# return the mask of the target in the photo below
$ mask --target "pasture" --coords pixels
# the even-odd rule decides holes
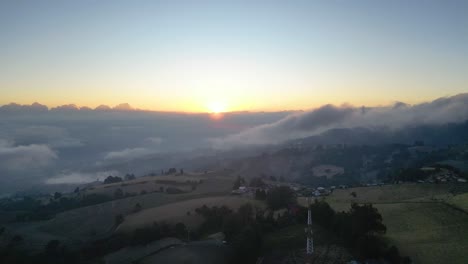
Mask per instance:
[[[409,255],[415,263],[465,263],[468,258],[468,214],[445,203],[451,201],[455,205],[464,205],[468,194],[451,195],[455,187],[459,191],[465,190],[466,186],[426,184],[401,184],[399,185],[392,185],[368,187],[361,187],[342,190],[336,190],[329,196],[324,198],[336,211],[348,210],[352,202],[361,203],[373,203],[382,215],[387,229],[386,237],[399,248],[403,255]],[[352,191],[356,193],[356,197],[351,196]],[[304,203],[305,199],[299,201]]]
[[[104,238],[112,234],[116,228],[116,215],[122,215],[126,218],[131,218],[131,215],[136,213],[137,204],[139,205],[138,210],[144,211],[151,208],[157,208],[163,205],[189,200],[215,196],[226,195],[231,191],[233,180],[222,173],[216,172],[198,174],[193,174],[146,177],[138,178],[134,180],[117,183],[94,186],[90,189],[82,191],[81,195],[97,193],[111,195],[117,188],[122,188],[125,192],[136,193],[134,195],[111,201],[70,210],[60,213],[50,220],[5,225],[11,234],[19,234],[25,238],[25,244],[33,248],[42,249],[46,243],[53,239],[57,239],[61,241],[68,241],[70,246],[78,246],[87,241]],[[163,192],[150,192],[151,188],[159,188],[159,185],[183,187],[196,181],[198,183],[196,188],[181,194],[170,194]],[[141,194],[144,189],[147,194]],[[184,221],[191,222],[190,218]],[[188,211],[183,211],[184,216]],[[173,217],[174,213],[167,216]]]
[[[468,212],[468,193],[463,193],[465,194],[460,194],[450,197],[446,200],[446,202],[459,208],[467,212]]]
[[[250,203],[255,207],[264,208],[264,204],[259,201],[247,198],[236,196],[218,196],[216,197],[209,197],[189,200],[173,203],[169,203],[161,206],[150,208],[128,216],[122,224],[118,227],[117,231],[125,232],[133,230],[140,227],[150,226],[155,222],[164,222],[174,223],[181,222],[191,228],[197,227],[203,220],[200,215],[196,214],[195,209],[205,205],[209,207],[226,205],[233,210],[237,210],[240,206],[246,203]]]
[[[178,246],[171,247],[160,252],[142,259],[139,263],[144,264],[152,264],[156,263],[161,264],[184,264],[188,263],[195,264],[221,264],[228,263],[229,248],[220,242],[215,240],[205,240],[203,241],[197,241]]]
[[[159,192],[171,187],[176,188],[184,192],[191,192],[200,193],[218,191],[216,192],[230,191],[233,182],[232,178],[224,177],[219,176],[217,173],[199,174],[185,173],[187,174],[181,175],[146,176],[127,181],[100,185],[89,188],[85,191],[85,194],[91,194],[95,193],[100,194],[104,194],[112,197],[117,189],[121,189],[123,193],[136,194]]]

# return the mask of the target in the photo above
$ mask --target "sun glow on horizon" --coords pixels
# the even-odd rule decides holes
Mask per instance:
[[[225,112],[228,110],[227,105],[226,103],[218,101],[214,101],[209,103],[208,103],[207,107],[210,113],[218,114],[221,113]]]

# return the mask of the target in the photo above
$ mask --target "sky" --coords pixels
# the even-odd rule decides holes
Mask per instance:
[[[312,109],[324,104],[383,105],[396,101],[417,103],[468,91],[468,1],[414,1],[251,1],[178,1],[126,1],[114,0],[48,1],[0,0],[0,104],[14,103],[29,104],[37,101],[51,107],[70,103],[95,107],[101,104],[113,105],[127,103],[142,109],[191,112],[248,110],[253,111],[267,111]]]

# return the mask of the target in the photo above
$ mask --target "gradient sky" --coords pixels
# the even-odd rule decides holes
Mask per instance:
[[[340,104],[346,102],[356,105],[373,105],[386,104],[397,100],[413,103],[468,91],[468,1],[439,0],[371,1],[194,1],[148,1],[88,0],[72,1],[0,0],[0,105],[12,102],[27,104],[37,101],[50,106],[72,103],[94,107],[100,104],[113,105],[124,102],[139,108],[174,111],[207,111],[207,104],[226,104],[229,110],[263,110],[308,109],[327,103]]]

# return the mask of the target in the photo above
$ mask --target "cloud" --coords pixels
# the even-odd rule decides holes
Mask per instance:
[[[0,139],[0,171],[12,171],[16,172],[21,171],[25,171],[33,169],[38,169],[49,166],[54,160],[58,158],[56,153],[47,146],[43,145],[12,146],[11,144],[5,143],[6,141]]]
[[[5,139],[0,139],[0,149],[3,148],[13,146],[13,142],[9,141]]]
[[[114,107],[113,106],[113,110],[122,111],[131,111],[135,109],[127,103],[122,103],[120,104],[119,104]]]
[[[52,185],[57,184],[81,184],[88,183],[96,181],[102,181],[110,175],[117,176],[121,174],[116,171],[105,171],[101,172],[74,172],[62,173],[52,178],[46,179],[44,183]]]
[[[96,107],[95,110],[98,111],[108,111],[112,110],[111,107],[110,107],[106,105],[100,105]]]
[[[53,148],[80,147],[84,144],[78,139],[70,136],[67,130],[64,128],[53,126],[25,126],[27,127],[15,128],[14,133],[15,141],[24,143],[25,144],[46,144]]]
[[[63,105],[52,108],[51,107],[51,111],[78,111],[79,109],[79,107],[77,105],[73,104],[66,104],[68,105]]]
[[[22,105],[15,103],[11,103],[0,107],[0,112],[15,113],[15,112],[22,113],[26,113],[30,112],[33,113],[46,112],[48,111],[48,107],[38,103],[36,102],[30,105]]]
[[[225,114],[222,120],[213,121],[207,114],[194,114],[109,110],[105,111],[75,110],[70,111],[18,112],[9,112],[0,106],[0,147],[3,151],[8,150],[8,155],[4,154],[0,160],[0,192],[13,192],[20,189],[39,188],[47,179],[64,171],[82,172],[95,171],[128,170],[146,172],[155,162],[144,159],[146,155],[153,157],[157,154],[185,151],[210,146],[202,139],[223,136],[241,131],[246,128],[278,120],[288,114],[284,113],[233,113]],[[160,158],[157,166],[168,167],[173,164],[172,155],[170,159]],[[22,109],[20,105],[10,107]],[[25,162],[29,159],[37,162]]]
[[[163,141],[164,140],[160,137],[149,137],[145,139],[147,141],[153,144],[158,145],[162,143]]]
[[[109,161],[126,161],[131,160],[145,156],[150,154],[157,153],[157,151],[145,148],[126,148],[126,149],[115,151],[110,152],[105,155],[104,160]]]
[[[440,98],[431,102],[419,104],[413,106],[400,102],[398,102],[392,106],[382,107],[354,107],[346,105],[340,107],[331,105],[326,105],[314,110],[306,112],[293,114],[273,123],[261,125],[245,130],[239,133],[224,137],[211,139],[213,146],[217,148],[229,148],[237,146],[256,144],[269,144],[280,143],[290,139],[294,139],[318,134],[332,128],[350,128],[357,127],[399,129],[405,127],[419,125],[431,125],[458,122],[462,122],[468,119],[468,93],[445,98]]]

